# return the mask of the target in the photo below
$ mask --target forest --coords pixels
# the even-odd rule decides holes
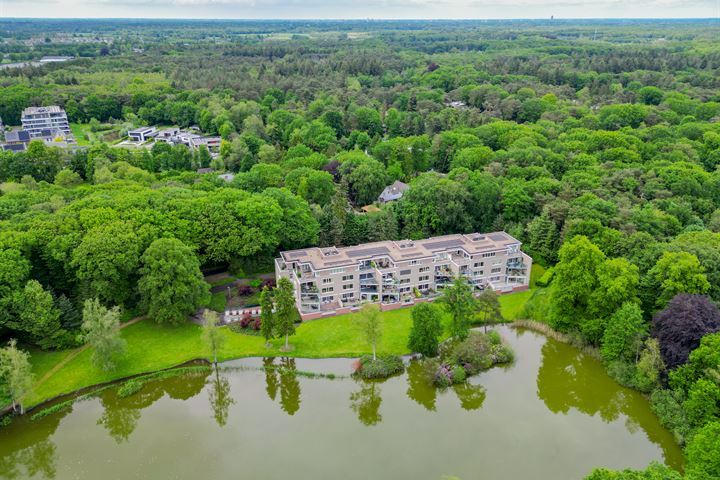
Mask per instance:
[[[72,122],[99,133],[83,140],[84,148],[65,150],[33,141],[26,152],[0,152],[0,339],[17,339],[25,348],[58,349],[80,345],[83,303],[94,298],[106,307],[151,314],[161,323],[179,323],[209,300],[201,269],[224,266],[245,272],[267,270],[279,250],[461,233],[503,230],[521,240],[525,250],[548,270],[526,308],[526,315],[599,351],[607,370],[618,382],[649,394],[655,413],[686,450],[686,480],[720,478],[720,169],[720,55],[717,26],[710,21],[458,22],[119,22],[28,22],[2,20],[0,51],[6,63],[60,54],[77,57],[66,63],[0,70],[0,115],[5,125],[19,125],[22,109],[35,105],[61,105]],[[130,150],[113,145],[133,128],[145,125],[197,126],[205,134],[223,137],[219,155],[159,143],[148,149]],[[668,467],[653,465],[643,472],[595,470],[590,479],[682,478]],[[395,179],[410,185],[402,199],[363,213]],[[219,171],[235,173],[230,183],[218,177]]]

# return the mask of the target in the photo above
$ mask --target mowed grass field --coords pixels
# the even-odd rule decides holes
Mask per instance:
[[[86,387],[142,373],[146,373],[172,367],[194,359],[211,359],[211,353],[202,338],[202,327],[189,322],[179,327],[160,326],[147,319],[123,328],[121,333],[127,344],[126,354],[119,362],[116,370],[109,373],[97,368],[91,362],[92,350],[86,348],[47,378],[37,384],[26,400],[26,406],[35,405],[53,397]],[[349,314],[310,321],[297,326],[296,334],[290,337],[292,352],[281,352],[284,339],[274,339],[268,347],[262,337],[236,333],[227,328],[221,329],[225,341],[218,355],[219,361],[251,356],[291,356],[311,358],[334,357],[356,357],[370,352],[370,347],[364,340],[354,321],[357,314]],[[378,352],[398,355],[410,353],[407,347],[407,342],[412,323],[412,307],[382,313],[383,333]],[[30,353],[36,381],[40,381],[44,375],[71,355],[71,351],[45,352],[37,350]],[[508,320],[516,319],[522,312],[525,304],[533,292],[529,291],[500,296],[503,315]],[[538,265],[533,267],[531,283],[543,273],[544,269]],[[444,323],[450,322],[446,315]]]

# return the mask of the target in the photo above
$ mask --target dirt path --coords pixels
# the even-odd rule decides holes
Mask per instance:
[[[66,357],[47,372],[35,383],[34,387],[41,385],[85,350],[90,347],[86,344],[69,353]],[[120,329],[121,329],[134,324],[146,318],[145,316],[140,316],[120,325]]]

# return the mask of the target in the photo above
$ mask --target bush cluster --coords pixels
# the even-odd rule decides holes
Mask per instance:
[[[240,321],[229,324],[229,329],[235,333],[239,333],[251,335],[260,335],[262,320],[260,317],[253,317],[248,314],[242,317]]]
[[[404,372],[404,364],[401,357],[393,355],[387,355],[379,356],[375,359],[369,355],[364,355],[359,361],[354,374],[364,379],[373,379],[386,378]]]
[[[469,375],[474,375],[496,364],[513,362],[514,353],[503,341],[498,332],[492,331],[486,334],[479,332],[471,332],[468,338],[462,341],[448,340],[441,345],[439,359],[425,359],[424,368],[428,379],[433,385],[443,388],[454,384],[463,383]]]

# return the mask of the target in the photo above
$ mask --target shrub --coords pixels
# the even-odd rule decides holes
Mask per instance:
[[[141,390],[144,385],[143,381],[139,379],[131,379],[123,384],[118,390],[118,397],[125,398],[130,396],[136,393]]]
[[[651,395],[651,408],[665,427],[672,431],[678,443],[683,444],[691,429],[686,415],[682,405],[683,400],[676,392],[665,389],[656,389]]]
[[[253,317],[248,313],[245,313],[241,319],[239,323],[241,328],[248,328],[253,321]]]
[[[273,278],[263,279],[259,289],[261,290],[266,287],[269,289],[276,287],[276,280]]]
[[[471,375],[476,374],[482,370],[489,368],[493,363],[491,352],[491,346],[487,336],[473,331],[469,337],[457,345],[452,351],[448,359],[453,364],[463,366],[466,372]]]
[[[240,285],[237,289],[238,295],[241,296],[251,296],[255,291],[255,289],[250,285]]]
[[[256,331],[259,331],[261,328],[262,323],[262,319],[260,317],[256,317],[252,323],[252,329]]]
[[[461,383],[465,381],[466,379],[466,373],[463,367],[457,365],[453,368],[452,373],[452,379],[453,383]]]
[[[374,361],[371,355],[367,355],[360,358],[359,366],[354,373],[364,379],[372,379],[385,378],[404,372],[404,365],[402,359],[398,356],[391,355],[379,356]]]
[[[507,345],[501,343],[492,346],[491,351],[492,364],[511,363],[514,359],[514,353],[512,349]]]
[[[554,276],[554,268],[550,268],[545,271],[543,275],[535,281],[535,285],[539,287],[546,287],[550,285]]]
[[[444,364],[440,364],[436,370],[433,377],[432,383],[436,386],[442,388],[448,387],[453,384],[453,374],[451,369],[448,365]]]
[[[488,340],[491,345],[498,345],[502,343],[502,338],[498,332],[493,330],[492,330],[485,334]]]
[[[254,279],[249,282],[250,287],[254,290],[258,290],[262,285],[262,280],[260,279]]]

